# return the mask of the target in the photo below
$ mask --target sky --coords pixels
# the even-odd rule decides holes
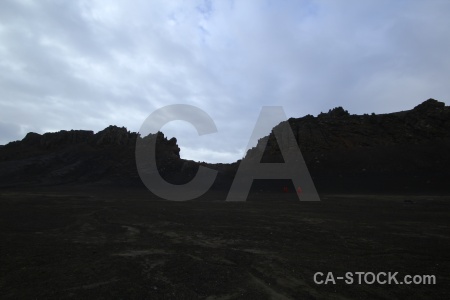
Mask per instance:
[[[382,0],[306,0],[302,1],[276,0],[229,0],[148,1],[79,0],[63,1],[1,0],[0,5],[0,145],[23,138],[28,132],[41,133],[75,129],[99,131],[110,125],[125,126],[128,130],[137,132],[146,118],[156,110],[172,104],[189,104],[204,110],[216,123],[217,133],[199,136],[192,125],[184,121],[172,121],[161,129],[166,136],[177,138],[182,158],[200,161],[229,163],[243,157],[262,106],[282,106],[288,118],[319,114],[340,105],[352,114],[385,113],[410,109],[430,97],[450,104],[450,1]]]

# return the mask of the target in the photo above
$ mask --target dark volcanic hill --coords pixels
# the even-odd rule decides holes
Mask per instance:
[[[377,115],[351,115],[340,106],[316,117],[310,115],[296,119],[292,118],[286,121],[291,127],[319,192],[418,193],[416,192],[437,193],[449,191],[450,110],[444,103],[430,99],[408,111]],[[78,185],[143,187],[136,169],[135,156],[135,145],[138,134],[115,126],[111,126],[95,134],[91,131],[74,130],[42,134],[28,133],[23,140],[12,142],[0,148],[0,187],[16,187],[77,184]],[[179,184],[187,182],[194,176],[200,163],[181,159],[175,137],[169,140],[160,132],[149,136],[156,139],[157,166],[163,177],[170,182]],[[245,159],[257,155],[257,151],[263,151],[263,162],[284,162],[274,135],[270,134],[259,141],[259,146],[249,150]],[[219,175],[214,185],[215,190],[229,188],[239,163],[231,164],[200,164],[219,170]],[[279,191],[281,182],[258,181],[253,186],[259,190],[268,188]],[[261,144],[267,139],[267,149],[262,149]]]
[[[140,185],[140,180],[136,168],[134,152],[136,141],[138,134],[130,132],[122,127],[110,126],[95,134],[91,131],[75,130],[44,134],[28,133],[23,140],[9,143],[0,149],[0,186],[4,187],[13,186],[34,186],[68,184],[122,185]],[[180,151],[175,138],[168,140],[159,132],[150,136],[157,139],[157,151],[158,165],[165,166],[163,174],[167,175],[171,171],[180,169],[179,164],[183,164],[179,156]]]
[[[316,186],[319,191],[342,192],[364,192],[381,193],[394,192],[409,193],[450,191],[450,165],[450,108],[443,103],[433,99],[429,99],[411,110],[387,114],[351,115],[340,106],[316,117],[310,115],[296,119],[291,118],[287,121],[292,129]],[[284,162],[273,133],[259,141],[268,139],[262,162]],[[247,156],[255,155],[260,147],[255,147],[248,152]]]

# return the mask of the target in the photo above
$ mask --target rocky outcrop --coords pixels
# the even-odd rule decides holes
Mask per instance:
[[[140,185],[140,180],[137,173],[134,155],[136,141],[138,134],[127,131],[125,127],[110,126],[95,134],[91,131],[75,130],[41,134],[33,133],[28,133],[23,140],[10,143],[0,149],[0,187],[15,186],[70,184],[89,184]],[[180,150],[174,138],[169,140],[160,132],[145,137],[156,140],[157,165],[161,166],[161,174],[170,181],[172,173],[176,173],[181,167]]]
[[[427,114],[440,111],[444,111],[445,109],[445,103],[437,101],[437,100],[431,98],[414,107],[413,111],[417,113],[422,113]]]
[[[292,118],[287,121],[283,122],[279,126],[287,122],[293,131],[297,143],[303,152],[324,152],[339,149],[348,149],[405,144],[422,144],[430,141],[446,139],[450,137],[450,107],[433,99],[429,99],[416,107],[412,110],[398,113],[375,115],[350,115],[341,108],[336,108],[326,113],[321,113],[317,118],[310,115],[296,119]],[[269,152],[275,153],[277,144],[272,131],[270,135],[262,139],[256,148],[261,149],[260,143],[268,138]]]
[[[103,130],[98,132],[93,138],[95,144],[100,146],[105,145],[119,145],[117,146],[134,144],[136,139],[137,135],[136,133],[132,133],[124,127],[119,127],[111,125]]]
[[[310,115],[300,118],[291,118],[273,129],[281,129],[281,143],[300,148],[319,192],[420,193],[450,192],[448,181],[450,173],[450,107],[431,98],[410,110],[391,114],[351,115],[341,106],[315,116]],[[80,184],[126,186],[143,186],[136,170],[135,153],[136,140],[141,138],[138,133],[130,132],[125,127],[110,126],[96,133],[83,130],[74,130],[43,134],[29,133],[20,141],[12,142],[0,148],[0,187],[17,186],[69,184]],[[176,138],[168,139],[159,131],[144,138],[156,139],[156,166],[164,179],[172,183],[181,184],[190,181],[195,175],[200,165],[216,169],[218,176],[213,187],[217,189],[226,189],[230,187],[239,164],[211,164],[182,160]],[[262,155],[262,162],[271,163],[284,161],[273,132],[260,139],[256,147],[249,150],[244,159],[251,159]],[[267,181],[255,185],[259,192],[267,188],[277,191],[281,191],[280,181]],[[292,129],[295,140],[288,140],[286,124]]]
[[[393,190],[410,191],[417,189],[435,190],[444,188],[449,174],[450,158],[450,108],[443,103],[433,99],[429,99],[411,110],[397,113],[374,115],[351,115],[341,108],[336,108],[316,117],[310,115],[296,119],[292,118],[282,123],[288,123],[292,130],[310,171],[320,190],[332,189],[353,190],[359,187],[366,190],[389,191]],[[259,144],[248,152],[246,157],[260,155],[263,143],[267,139],[267,147],[264,151],[262,162],[283,162],[283,158],[272,130],[270,135],[260,140]]]

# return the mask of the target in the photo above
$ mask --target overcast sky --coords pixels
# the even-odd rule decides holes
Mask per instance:
[[[199,137],[194,127],[180,120],[162,127],[164,134],[178,138],[182,158],[211,162],[232,162],[242,157],[262,106],[283,106],[288,117],[301,117],[307,114],[315,115],[341,105],[351,113],[382,113],[409,109],[431,97],[450,104],[450,1],[376,0],[285,1],[281,0],[199,1],[111,1],[63,1],[1,0],[0,5],[0,145],[23,138],[30,131],[40,133],[74,129],[101,130],[110,125],[124,126],[137,132],[145,118],[156,109],[172,104],[192,104],[207,112],[216,123],[218,133]]]

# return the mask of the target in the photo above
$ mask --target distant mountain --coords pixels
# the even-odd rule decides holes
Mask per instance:
[[[429,99],[411,110],[387,114],[351,115],[340,106],[315,117],[310,115],[300,118],[287,120],[292,130],[319,192],[422,193],[449,192],[450,164],[450,107],[433,99]],[[136,139],[142,137],[122,127],[110,126],[95,134],[91,131],[75,130],[44,134],[28,133],[23,140],[12,142],[0,148],[0,187],[14,187],[72,185],[143,187],[136,169],[135,156]],[[179,185],[192,179],[200,164],[218,170],[219,174],[213,189],[228,189],[240,162],[229,164],[209,164],[180,159],[176,138],[168,140],[163,133],[159,132],[148,137],[156,139],[157,166],[164,179]],[[273,132],[258,141],[258,146],[249,150],[244,159],[250,159],[263,152],[262,162],[284,162]],[[266,190],[281,191],[281,185],[288,185],[290,190],[295,190],[290,181],[266,181],[255,181],[254,189],[259,191]],[[268,145],[265,149],[261,146],[266,140]]]

